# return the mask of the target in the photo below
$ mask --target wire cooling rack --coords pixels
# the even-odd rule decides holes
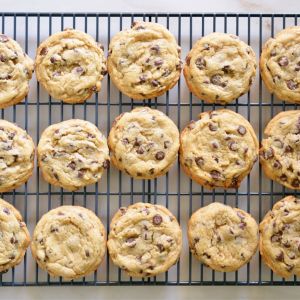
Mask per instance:
[[[38,268],[31,256],[30,249],[21,264],[8,272],[0,275],[0,286],[77,285],[299,285],[299,279],[295,276],[286,281],[275,275],[262,262],[257,252],[250,262],[237,272],[225,273],[215,272],[199,263],[189,252],[186,235],[186,224],[192,212],[204,205],[217,201],[241,208],[250,212],[258,222],[276,201],[293,192],[267,179],[257,163],[250,174],[242,183],[241,188],[226,190],[220,189],[212,191],[203,188],[189,179],[181,170],[178,162],[167,175],[154,180],[135,180],[111,167],[99,183],[75,192],[70,192],[49,185],[42,180],[38,167],[28,183],[13,192],[6,193],[1,196],[17,207],[21,212],[31,233],[42,214],[53,208],[63,204],[82,205],[93,210],[108,228],[112,216],[119,207],[140,201],[163,204],[168,207],[177,217],[181,224],[184,235],[184,245],[180,261],[167,272],[156,277],[148,279],[135,279],[128,276],[112,264],[107,255],[98,270],[93,274],[82,279],[71,281],[65,281],[60,278],[52,278]],[[300,14],[204,14],[200,13],[190,14],[140,13],[136,14],[100,13],[0,13],[0,25],[1,31],[17,40],[33,59],[39,43],[53,33],[71,27],[87,32],[104,45],[106,52],[111,38],[115,33],[130,26],[134,20],[157,22],[167,27],[176,37],[182,48],[183,59],[195,41],[204,35],[216,31],[236,34],[254,49],[258,58],[264,42],[283,28],[297,24]],[[37,143],[41,133],[48,125],[72,118],[86,119],[97,125],[103,133],[108,134],[112,122],[117,115],[140,105],[146,105],[164,111],[181,129],[192,119],[196,119],[200,112],[217,108],[223,106],[206,104],[193,97],[189,92],[182,77],[174,88],[161,97],[143,101],[134,101],[118,92],[106,75],[101,92],[83,104],[71,105],[52,99],[40,86],[34,77],[31,81],[29,94],[25,101],[1,111],[1,118],[14,122],[27,130]],[[263,134],[263,128],[273,115],[283,110],[296,109],[297,106],[276,99],[268,93],[257,73],[256,80],[248,93],[226,107],[245,116],[252,124],[261,141]]]

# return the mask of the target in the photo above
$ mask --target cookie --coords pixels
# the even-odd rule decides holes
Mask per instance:
[[[4,120],[0,120],[0,191],[1,193],[9,191],[20,186],[28,180],[32,174],[34,166],[35,147],[32,138],[28,135],[26,131],[12,123]]]
[[[188,240],[191,251],[196,258],[204,264],[217,271],[226,272],[236,271],[250,261],[251,257],[255,254],[257,249],[259,240],[258,235],[258,225],[251,215],[240,209],[232,207],[216,202],[201,208],[194,212],[189,221],[188,226]]]
[[[32,76],[33,71],[34,67],[33,60],[26,54],[18,43],[14,40],[3,34],[0,34],[0,109],[13,105],[18,103],[24,99],[28,93],[29,89],[29,82]]]
[[[260,155],[260,162],[266,176],[291,189],[300,189],[300,167],[299,163],[300,147],[299,141],[300,137],[300,111],[294,110],[290,111],[287,111],[277,114],[267,125],[264,132],[266,136],[261,142]]]
[[[224,104],[229,103],[246,93],[249,89],[255,78],[256,70],[256,61],[255,54],[252,48],[241,40],[236,35],[221,33],[211,33],[197,41],[186,57],[186,61],[183,72],[189,89],[196,97],[201,99],[208,103],[219,103]]]
[[[78,206],[60,206],[44,214],[37,224],[34,230],[31,246],[32,255],[36,260],[40,268],[47,271],[52,276],[61,276],[65,279],[69,280],[85,276],[96,270],[103,259],[106,249],[106,235],[104,227],[100,220],[91,210]]]
[[[300,49],[299,45],[300,39],[300,26],[293,26],[285,29],[279,32],[274,38],[270,38],[265,44],[262,51],[260,59],[260,69],[262,78],[268,90],[276,95],[279,99],[288,101],[294,103],[300,103]]]
[[[147,107],[134,108],[131,112],[124,113],[117,117],[112,126],[108,139],[108,144],[111,151],[111,159],[113,164],[120,170],[137,179],[152,179],[165,174],[171,167],[174,163],[177,157],[179,146],[179,133],[176,124],[163,113],[157,110],[151,109]]]
[[[38,162],[44,179],[51,184],[73,191],[83,187],[87,185],[95,183],[100,180],[104,170],[108,168],[110,163],[109,154],[106,138],[98,129],[95,125],[87,121],[76,119],[71,119],[50,126],[43,132],[38,145]]]
[[[17,209],[7,202],[0,198],[0,233],[1,237],[0,242],[0,272],[5,272],[9,269],[21,263],[25,254],[26,250],[30,243],[30,237],[29,233],[20,213]]]
[[[157,97],[163,94],[174,86],[179,79],[181,71],[181,61],[180,57],[181,49],[178,45],[174,37],[166,28],[159,24],[154,23],[137,21],[133,23],[131,28],[120,32],[113,37],[109,45],[108,64],[108,71],[111,79],[118,89],[129,97],[139,100]]]
[[[230,110],[223,109],[208,112],[204,112],[199,115],[199,120],[191,122],[182,132],[180,136],[180,162],[185,173],[194,180],[203,186],[211,189],[216,187],[231,188],[238,188],[243,179],[251,170],[258,157],[258,141],[254,131],[250,123],[241,115]]]
[[[52,35],[40,44],[37,50],[35,62],[35,67],[37,79],[53,98],[69,103],[80,103],[91,97],[93,93],[100,91],[102,78],[106,73],[106,60],[104,56],[103,46],[95,41],[91,36],[78,30],[71,29],[67,29]]]
[[[278,275],[287,278],[294,274],[300,277],[300,200],[292,196],[288,196],[279,201],[273,206],[272,210],[268,212],[260,224],[260,252],[264,262],[270,268]]]
[[[178,261],[182,247],[182,234],[181,229],[176,219],[168,209],[160,205],[155,205],[148,203],[137,203],[125,208],[120,208],[113,218],[110,225],[110,231],[107,244],[110,256],[114,264],[126,271],[129,276],[138,277],[150,277],[166,271]]]

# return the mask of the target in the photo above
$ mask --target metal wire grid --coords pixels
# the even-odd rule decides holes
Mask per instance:
[[[50,277],[35,264],[29,250],[22,264],[4,274],[0,274],[0,285],[5,286],[76,285],[300,285],[297,277],[287,280],[280,278],[262,264],[261,258],[257,253],[250,263],[238,271],[229,273],[219,273],[206,268],[193,258],[189,252],[186,237],[186,224],[189,217],[196,209],[213,201],[218,201],[248,210],[259,222],[274,202],[291,193],[297,194],[266,179],[257,164],[239,189],[209,191],[194,183],[183,174],[178,163],[167,175],[157,179],[137,181],[111,168],[99,183],[75,192],[68,192],[45,183],[40,177],[38,167],[32,178],[22,187],[12,192],[3,194],[2,198],[10,202],[20,210],[31,232],[42,214],[54,207],[65,204],[82,205],[91,209],[102,219],[108,229],[111,217],[119,207],[128,205],[138,201],[159,203],[169,208],[177,217],[183,227],[184,237],[184,248],[179,262],[166,273],[153,278],[137,280],[129,277],[111,263],[108,256],[97,271],[86,278],[70,281]],[[237,34],[246,42],[254,48],[258,57],[265,40],[286,26],[296,25],[300,15],[296,14],[201,14],[173,14],[85,13],[0,13],[1,21],[1,31],[11,36],[19,42],[30,56],[34,57],[36,47],[45,38],[55,32],[68,27],[78,28],[91,34],[107,48],[113,34],[129,26],[136,19],[158,22],[166,26],[176,37],[183,50],[183,58],[198,38],[213,31],[219,31]],[[176,87],[159,98],[135,102],[118,92],[107,76],[104,80],[102,91],[83,104],[71,105],[52,99],[33,78],[29,95],[23,102],[1,111],[1,118],[16,122],[27,130],[37,143],[43,129],[51,124],[71,118],[80,118],[88,120],[96,124],[102,132],[108,134],[111,123],[118,114],[140,105],[146,105],[164,111],[182,129],[188,121],[196,117],[202,111],[216,109],[223,106],[206,104],[193,97],[186,88],[184,80],[180,80]],[[298,108],[297,106],[277,100],[266,91],[259,75],[248,94],[226,106],[244,115],[252,123],[261,141],[264,126],[273,115],[282,110]]]

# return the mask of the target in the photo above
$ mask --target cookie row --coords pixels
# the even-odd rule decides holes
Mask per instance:
[[[300,170],[299,161],[300,145],[299,141],[300,125],[300,111],[287,111],[277,114],[265,128],[265,137],[262,141],[260,151],[257,138],[251,124],[239,114],[227,109],[223,109],[200,113],[198,121],[191,121],[180,133],[171,119],[161,112],[147,107],[138,107],[129,112],[123,113],[116,118],[110,131],[107,144],[105,136],[99,131],[97,127],[88,121],[73,119],[49,126],[42,134],[38,146],[38,162],[44,179],[51,184],[73,191],[100,180],[103,173],[110,166],[110,159],[114,166],[120,170],[137,179],[154,179],[167,173],[176,160],[178,153],[183,171],[192,179],[201,185],[208,188],[238,188],[241,182],[250,172],[259,155],[263,169],[268,177],[291,189],[300,189]],[[5,192],[16,188],[28,180],[33,171],[35,147],[31,138],[24,130],[11,123],[0,119],[0,192]]]
[[[104,55],[103,46],[95,41],[91,36],[78,30],[68,29],[52,35],[39,45],[35,60],[35,67],[37,79],[53,98],[70,103],[80,103],[91,97],[94,92],[100,91],[102,78],[108,72],[113,82],[121,92],[134,99],[147,99],[157,97],[163,94],[174,86],[180,78],[182,63],[180,57],[181,50],[172,34],[160,24],[139,21],[133,23],[132,28],[120,32],[114,36],[110,42],[107,61]],[[232,34],[213,33],[199,39],[187,55],[183,73],[190,91],[197,97],[209,103],[216,103],[225,104],[230,102],[246,93],[255,79],[256,67],[255,54],[251,47]],[[300,27],[295,26],[286,29],[278,33],[276,37],[268,40],[263,48],[260,60],[261,75],[269,91],[275,94],[280,99],[296,103],[300,102],[300,89],[298,75],[300,69],[299,52],[296,47],[300,36]],[[1,74],[0,81],[3,86],[0,96],[0,109],[20,102],[27,95],[34,66],[33,62],[23,51],[18,43],[4,35],[0,35],[0,62]]]
[[[251,215],[240,209],[231,207],[220,203],[213,203],[197,210],[191,217],[188,224],[188,239],[191,252],[200,262],[217,271],[226,272],[236,271],[248,262],[256,252],[260,240],[260,252],[266,264],[277,274],[283,277],[288,277],[293,274],[300,275],[300,241],[299,237],[300,201],[292,196],[288,196],[275,204],[272,210],[264,218],[260,225],[260,239],[258,232],[258,225]],[[126,271],[128,275],[135,277],[148,277],[157,275],[166,271],[179,260],[182,248],[182,232],[177,220],[171,212],[163,206],[146,203],[137,203],[126,207],[121,207],[112,219],[107,244],[110,256],[115,265]],[[85,276],[97,269],[104,257],[106,250],[106,234],[104,226],[100,220],[92,211],[80,206],[61,206],[51,210],[41,217],[34,230],[31,246],[32,254],[41,269],[46,270],[51,276],[61,276],[66,279],[73,279]],[[1,241],[0,271],[3,272],[20,263],[30,243],[30,235],[20,214],[12,205],[0,199]]]

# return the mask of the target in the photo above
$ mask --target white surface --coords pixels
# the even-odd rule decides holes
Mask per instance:
[[[94,287],[53,287],[27,288],[2,288],[0,293],[1,299],[55,299],[58,297],[61,299],[263,299],[293,299],[298,298],[299,288],[287,287]],[[82,1],[76,0],[52,0],[48,1],[38,0],[17,1],[7,0],[0,0],[1,10],[14,12],[23,11],[37,11],[44,12],[53,11],[66,12],[70,11],[75,12],[259,12],[278,13],[287,12],[295,13],[300,12],[300,2],[297,0],[284,0],[265,1],[261,5],[259,0],[218,0],[201,1],[191,0],[178,1],[172,0],[165,1],[159,0],[152,0],[148,1],[142,0],[108,1],[86,0]]]

